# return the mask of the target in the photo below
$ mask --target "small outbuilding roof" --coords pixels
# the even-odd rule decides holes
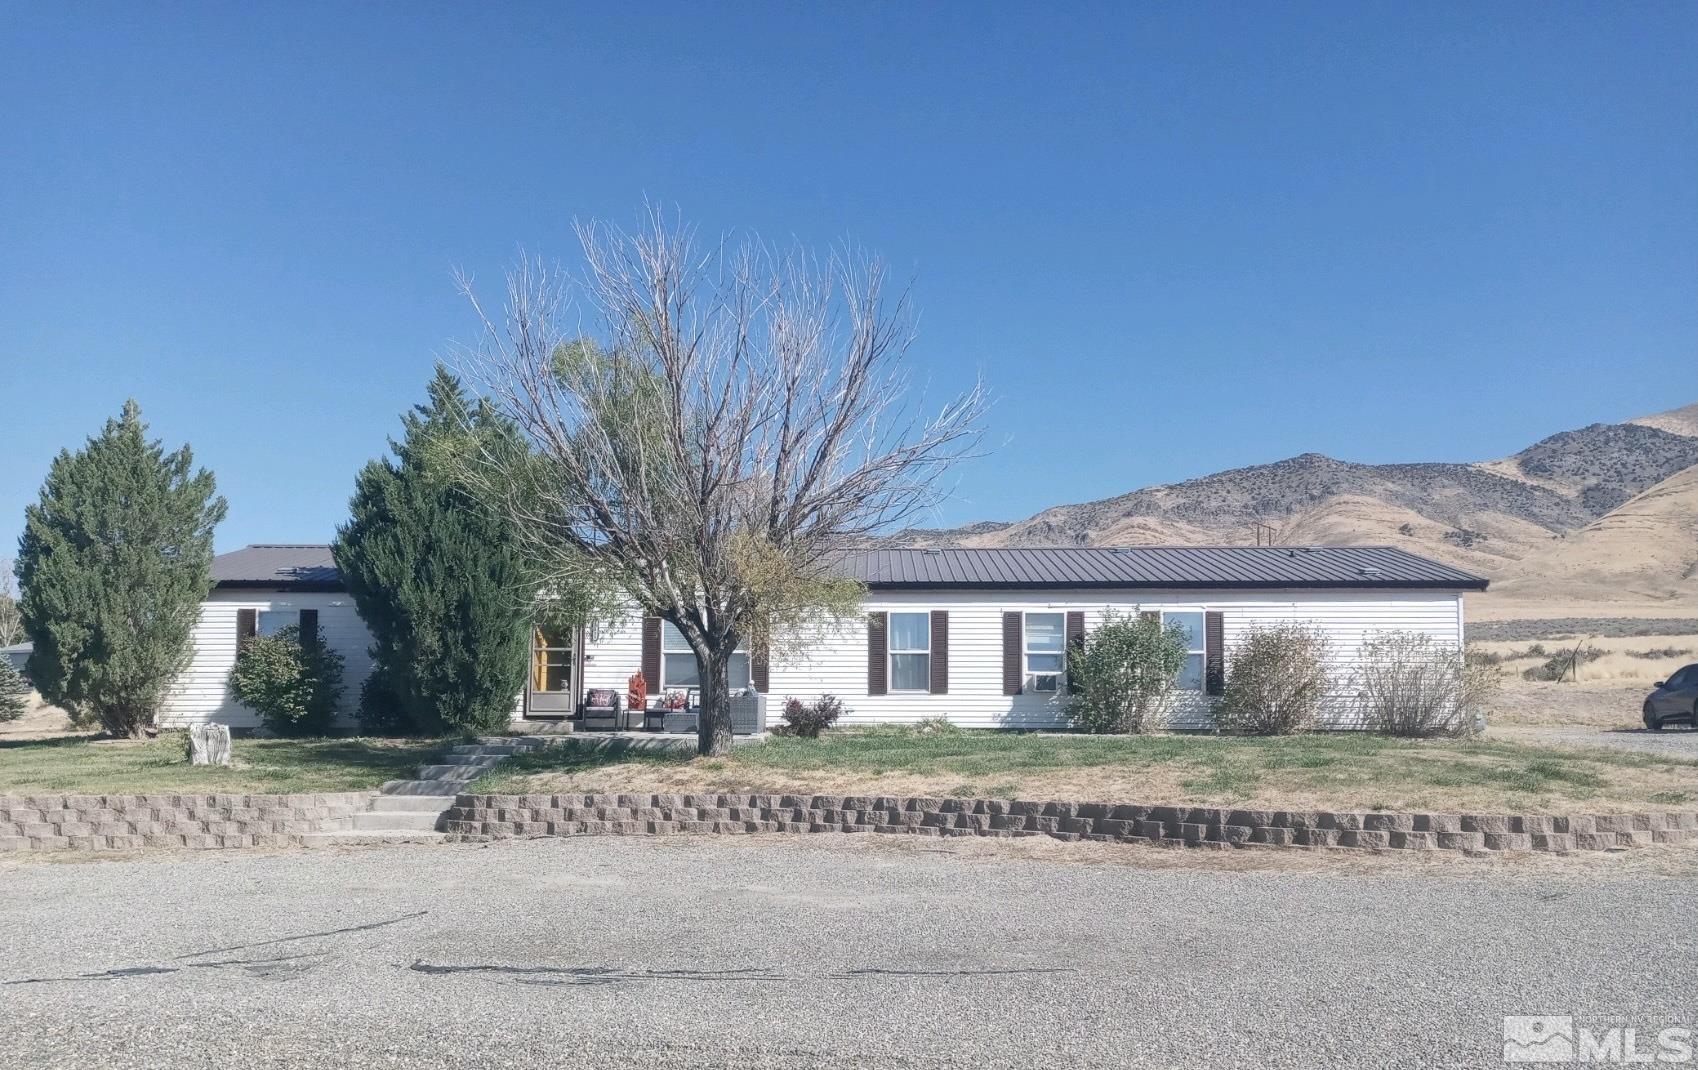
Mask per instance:
[[[344,589],[340,574],[334,562],[330,546],[326,544],[253,544],[233,552],[217,555],[213,562],[213,576],[216,586],[223,588],[273,588],[335,591]]]
[[[855,551],[844,557],[844,572],[874,589],[1277,589],[1284,588],[1485,590],[1487,579],[1391,546],[1136,546],[1119,548],[875,549]],[[215,557],[213,573],[219,587],[339,591],[343,587],[328,544],[258,544]]]

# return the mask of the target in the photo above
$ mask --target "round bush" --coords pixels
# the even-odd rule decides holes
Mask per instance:
[[[1331,690],[1328,641],[1322,632],[1311,626],[1293,623],[1253,626],[1233,649],[1218,718],[1222,729],[1254,735],[1283,735],[1313,728]]]
[[[343,688],[343,657],[320,642],[301,643],[299,628],[290,625],[271,636],[254,636],[244,642],[230,676],[232,695],[258,713],[267,729],[284,736],[310,736],[326,734],[333,726]]]

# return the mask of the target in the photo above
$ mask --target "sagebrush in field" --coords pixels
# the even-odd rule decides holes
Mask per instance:
[[[1474,714],[1501,684],[1497,668],[1468,662],[1456,646],[1419,633],[1392,630],[1366,642],[1361,651],[1356,682],[1365,722],[1380,731],[1394,736],[1421,737],[1465,734],[1473,729]]]
[[[1295,623],[1253,626],[1233,649],[1218,718],[1222,729],[1256,735],[1284,735],[1314,727],[1332,687],[1328,639],[1317,627]]]

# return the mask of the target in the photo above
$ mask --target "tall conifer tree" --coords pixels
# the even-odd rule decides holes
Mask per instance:
[[[133,399],[81,451],[56,456],[37,503],[28,507],[16,565],[24,629],[34,645],[27,669],[32,682],[46,700],[67,709],[79,722],[97,722],[111,735],[135,737],[151,724],[171,683],[191,655],[190,641],[201,603],[210,593],[213,531],[227,511],[210,471],[195,469],[188,445],[168,454],[158,441],[150,441]]]
[[[514,435],[513,429],[482,404],[469,402],[456,379],[439,365],[428,389],[429,401],[403,416],[403,438],[390,442],[395,457],[371,461],[358,476],[349,522],[339,529],[334,558],[373,638],[374,674],[361,697],[361,716],[368,729],[408,729],[429,734],[451,731],[487,731],[507,725],[525,677],[532,611],[521,562],[509,532],[451,478],[441,461],[441,452]]]

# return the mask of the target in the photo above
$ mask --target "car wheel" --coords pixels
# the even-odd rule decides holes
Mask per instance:
[[[1653,716],[1648,713],[1645,717],[1645,724],[1648,729],[1652,731],[1662,731],[1664,727],[1664,722],[1660,719]]]

